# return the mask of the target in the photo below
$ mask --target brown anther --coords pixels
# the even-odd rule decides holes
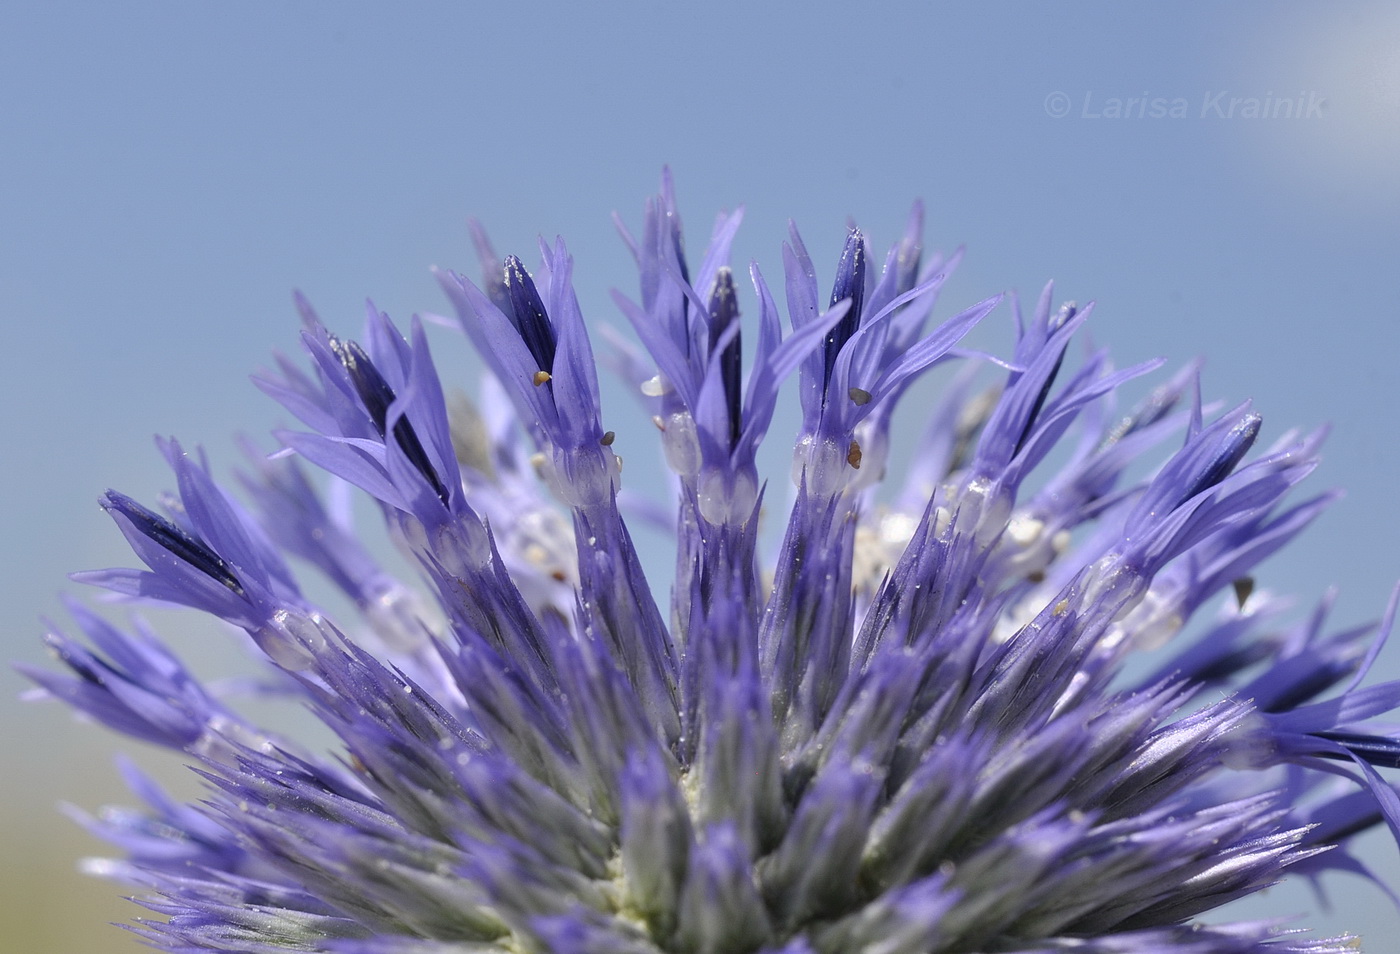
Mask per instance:
[[[599,444],[605,447],[609,447],[614,443],[616,436],[614,431],[609,430],[604,433],[600,439]]]
[[[862,451],[858,442],[853,440],[850,445],[846,459],[849,465],[856,469],[860,469],[862,458]]]
[[[665,421],[658,415],[652,417],[651,420],[655,427],[661,432],[665,432],[666,428]]]
[[[1232,586],[1237,602],[1238,608],[1242,610],[1255,588],[1255,582],[1253,578],[1249,576],[1244,576],[1233,581]]]
[[[551,374],[543,370],[539,370],[534,373],[532,379],[534,386],[539,386],[549,382],[552,378]]]
[[[1062,617],[1068,612],[1069,606],[1069,599],[1062,599],[1053,606],[1052,614],[1057,617]]]
[[[863,406],[869,403],[872,399],[872,395],[870,391],[855,387],[850,387],[848,394],[853,403],[859,406]]]

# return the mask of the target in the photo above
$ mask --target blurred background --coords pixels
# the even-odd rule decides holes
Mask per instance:
[[[787,218],[798,221],[828,283],[849,216],[886,248],[916,196],[928,203],[927,245],[969,254],[942,297],[943,315],[1008,287],[1032,298],[1051,277],[1063,297],[1099,302],[1090,333],[1124,364],[1160,355],[1175,365],[1204,354],[1207,397],[1258,402],[1270,440],[1291,426],[1334,425],[1314,489],[1343,485],[1349,493],[1297,544],[1265,565],[1259,584],[1310,603],[1338,584],[1338,624],[1377,617],[1400,573],[1399,307],[1393,286],[1400,247],[1400,15],[1389,3],[1181,3],[1151,10],[1113,3],[1042,4],[893,2],[525,3],[54,3],[0,3],[0,386],[8,419],[0,505],[0,657],[43,662],[41,616],[58,616],[67,571],[130,563],[131,556],[94,501],[109,485],[148,501],[170,484],[150,440],[156,432],[205,446],[223,474],[236,463],[235,432],[264,436],[285,417],[246,381],[274,349],[295,350],[298,325],[289,292],[301,288],[335,330],[357,334],[366,295],[397,318],[445,308],[427,266],[475,267],[465,221],[481,218],[499,246],[534,260],[534,236],[564,234],[576,258],[580,297],[593,320],[621,324],[607,290],[635,291],[635,276],[609,217],[615,209],[634,227],[665,163],[673,167],[694,253],[719,208],[748,207],[735,262],[757,258],[776,277]],[[47,705],[21,705],[22,679],[0,669],[0,935],[14,950],[124,952],[136,942],[107,923],[138,915],[119,886],[80,876],[78,859],[103,849],[56,809],[61,800],[88,810],[127,800],[112,759],[121,750],[192,798],[198,790],[180,765]],[[1244,914],[1311,912],[1304,923],[1377,936],[1400,925],[1382,892],[1356,878],[1333,878],[1326,913],[1306,887],[1279,887]],[[219,673],[228,641],[173,613],[155,616],[200,672]],[[472,391],[473,367],[460,344],[438,334],[442,374]],[[1400,850],[1381,832],[1364,841],[1362,857],[1400,884]],[[988,348],[1009,346],[1009,313],[1003,308],[983,331]],[[639,429],[628,466],[650,467],[650,435]],[[1400,675],[1400,648],[1391,647],[1377,672]],[[621,417],[631,406],[614,387],[604,399]]]

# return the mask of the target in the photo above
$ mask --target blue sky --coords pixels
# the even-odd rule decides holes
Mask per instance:
[[[1118,4],[746,3],[247,3],[0,4],[0,308],[5,330],[3,393],[10,437],[2,462],[4,655],[39,660],[40,615],[55,613],[68,570],[123,563],[128,556],[94,500],[109,485],[148,499],[166,486],[150,436],[173,433],[231,466],[235,431],[264,436],[282,417],[246,380],[273,350],[296,347],[291,289],[304,290],[331,325],[354,334],[367,296],[396,317],[445,308],[427,266],[473,267],[466,218],[481,218],[502,250],[531,250],[537,234],[569,239],[586,314],[620,325],[607,290],[635,285],[610,213],[635,223],[664,163],[672,166],[694,243],[719,208],[747,206],[737,260],[756,258],[775,274],[787,218],[796,219],[816,257],[833,268],[848,217],[888,242],[916,196],[929,205],[929,245],[969,250],[943,301],[957,308],[1009,287],[1033,296],[1052,277],[1063,296],[1099,302],[1090,333],[1125,364],[1160,355],[1177,364],[1204,354],[1206,395],[1231,402],[1254,398],[1271,437],[1291,426],[1334,425],[1314,488],[1344,486],[1349,493],[1303,541],[1267,565],[1260,584],[1312,601],[1335,582],[1343,623],[1376,616],[1400,573],[1400,447],[1394,413],[1400,402],[1400,307],[1389,285],[1400,245],[1400,16],[1384,3],[1182,3],[1150,9]],[[18,706],[19,679],[0,674],[6,765],[0,838],[36,861],[4,912],[36,949],[121,949],[122,938],[78,936],[67,898],[114,895],[109,885],[77,886],[70,859],[91,849],[51,807],[59,797],[90,807],[120,797],[103,734],[50,708]],[[1333,928],[1396,927],[1379,892],[1353,880],[1333,883]],[[1399,874],[1398,851],[1381,836],[1367,843],[1368,859]],[[443,370],[470,387],[471,364],[445,340]],[[1004,312],[984,333],[991,348],[1010,340]],[[1275,911],[1308,901],[1306,893],[1282,893]],[[1381,660],[1400,671],[1400,649]]]

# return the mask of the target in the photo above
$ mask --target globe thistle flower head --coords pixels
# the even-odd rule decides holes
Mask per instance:
[[[783,246],[779,290],[752,264],[750,298],[729,258],[742,213],[720,215],[702,258],[688,259],[669,174],[637,233],[620,228],[640,272],[639,295],[613,294],[641,347],[619,343],[611,360],[650,412],[673,483],[663,492],[627,486],[618,447],[643,455],[641,435],[605,430],[595,357],[563,240],[541,245],[538,267],[496,253],[474,225],[482,277],[439,272],[454,318],[487,365],[477,402],[446,395],[418,317],[403,330],[371,305],[359,340],[338,337],[300,297],[305,364],[282,358],[254,381],[299,422],[270,457],[250,445],[241,501],[216,481],[204,456],[161,440],[177,489],[157,510],[112,490],[101,501],[144,567],[75,575],[130,601],[190,607],[246,635],[265,674],[255,690],[297,698],[336,735],[337,750],[323,754],[241,715],[236,700],[197,679],[143,622],[127,630],[72,602],[79,640],[52,625],[46,640],[67,673],[25,668],[41,690],[119,732],[184,754],[208,786],[204,801],[181,805],[133,768],[124,771],[143,808],[80,818],[125,855],[91,867],[137,885],[149,912],[132,929],[165,951],[487,954],[493,952],[1012,954],[1321,954],[1355,949],[1354,938],[1314,939],[1281,922],[1204,923],[1198,917],[1292,875],[1366,871],[1346,850],[1356,833],[1384,823],[1400,838],[1400,799],[1381,771],[1400,767],[1400,734],[1376,720],[1400,706],[1400,684],[1368,678],[1397,606],[1375,627],[1329,630],[1330,595],[1300,624],[1284,622],[1285,601],[1253,589],[1253,568],[1300,533],[1333,497],[1291,498],[1316,463],[1321,434],[1287,434],[1260,450],[1261,417],[1249,406],[1205,407],[1191,366],[1121,412],[1119,390],[1159,362],[1118,369],[1103,350],[1072,359],[1069,346],[1094,309],[1057,303],[1049,285],[1027,316],[1012,296],[1017,343],[1004,358],[966,350],[960,342],[1004,303],[1000,295],[935,320],[939,290],[959,258],[924,254],[921,206],[880,265],[864,232],[851,228],[828,287],[794,226]],[[344,504],[352,488],[371,499],[421,579],[398,579],[361,540]],[[789,480],[762,477],[757,456],[789,380],[802,406]],[[892,412],[926,370],[963,363],[917,440],[898,432]],[[644,520],[675,537],[669,606],[657,602],[659,572],[628,529]],[[301,585],[320,575],[350,610],[330,613]],[[910,450],[907,469],[892,467],[894,442]]]

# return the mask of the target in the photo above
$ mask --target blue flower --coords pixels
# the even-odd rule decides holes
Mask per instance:
[[[595,360],[564,243],[542,244],[539,266],[496,255],[478,227],[482,278],[439,274],[459,325],[487,362],[479,402],[445,395],[418,318],[405,334],[372,305],[360,340],[337,337],[300,298],[307,366],[284,359],[255,381],[301,423],[270,457],[250,447],[243,504],[216,482],[204,457],[161,441],[178,489],[157,511],[113,490],[101,502],[145,567],[76,574],[124,598],[197,609],[248,635],[264,672],[251,689],[300,699],[339,739],[328,755],[248,720],[222,690],[200,683],[142,622],[129,632],[72,603],[80,641],[51,626],[48,642],[67,673],[25,669],[42,690],[123,734],[186,754],[208,786],[203,802],[184,806],[128,768],[141,808],[81,819],[126,855],[92,868],[138,885],[151,912],[134,930],[165,951],[333,951],[345,954],[1002,952],[1006,954],[1321,954],[1355,949],[1351,938],[1314,940],[1272,921],[1205,926],[1196,917],[1294,874],[1365,870],[1345,849],[1357,832],[1385,823],[1400,839],[1400,797],[1381,772],[1400,767],[1400,731],[1376,720],[1400,707],[1400,683],[1367,680],[1397,610],[1393,601],[1379,627],[1329,631],[1330,596],[1300,625],[1282,622],[1286,601],[1254,589],[1253,568],[1307,527],[1333,495],[1292,502],[1291,489],[1315,467],[1321,434],[1288,434],[1260,453],[1261,417],[1247,404],[1207,418],[1191,366],[1121,413],[1117,392],[1158,362],[1117,369],[1103,351],[1070,360],[1069,342],[1092,313],[1044,292],[1028,317],[1011,297],[1018,342],[998,359],[959,345],[1003,300],[996,296],[934,323],[937,293],[959,258],[923,255],[921,207],[880,266],[861,230],[849,231],[828,292],[795,226],[781,250],[787,322],[756,264],[748,299],[728,259],[741,214],[722,215],[699,265],[688,260],[669,175],[629,244],[641,275],[638,298],[614,294],[643,347],[620,344],[613,362],[654,415],[676,508],[624,486],[617,434],[604,428]],[[757,457],[788,379],[802,402],[790,486],[765,484]],[[896,433],[891,412],[924,370],[957,360],[965,364],[918,438]],[[370,498],[421,580],[397,579],[361,541],[344,505],[352,487]],[[676,538],[669,607],[653,598],[660,573],[634,544],[628,521],[660,525]],[[340,592],[345,610],[332,615],[296,580],[288,554]],[[913,454],[902,478],[889,472],[896,439]]]

